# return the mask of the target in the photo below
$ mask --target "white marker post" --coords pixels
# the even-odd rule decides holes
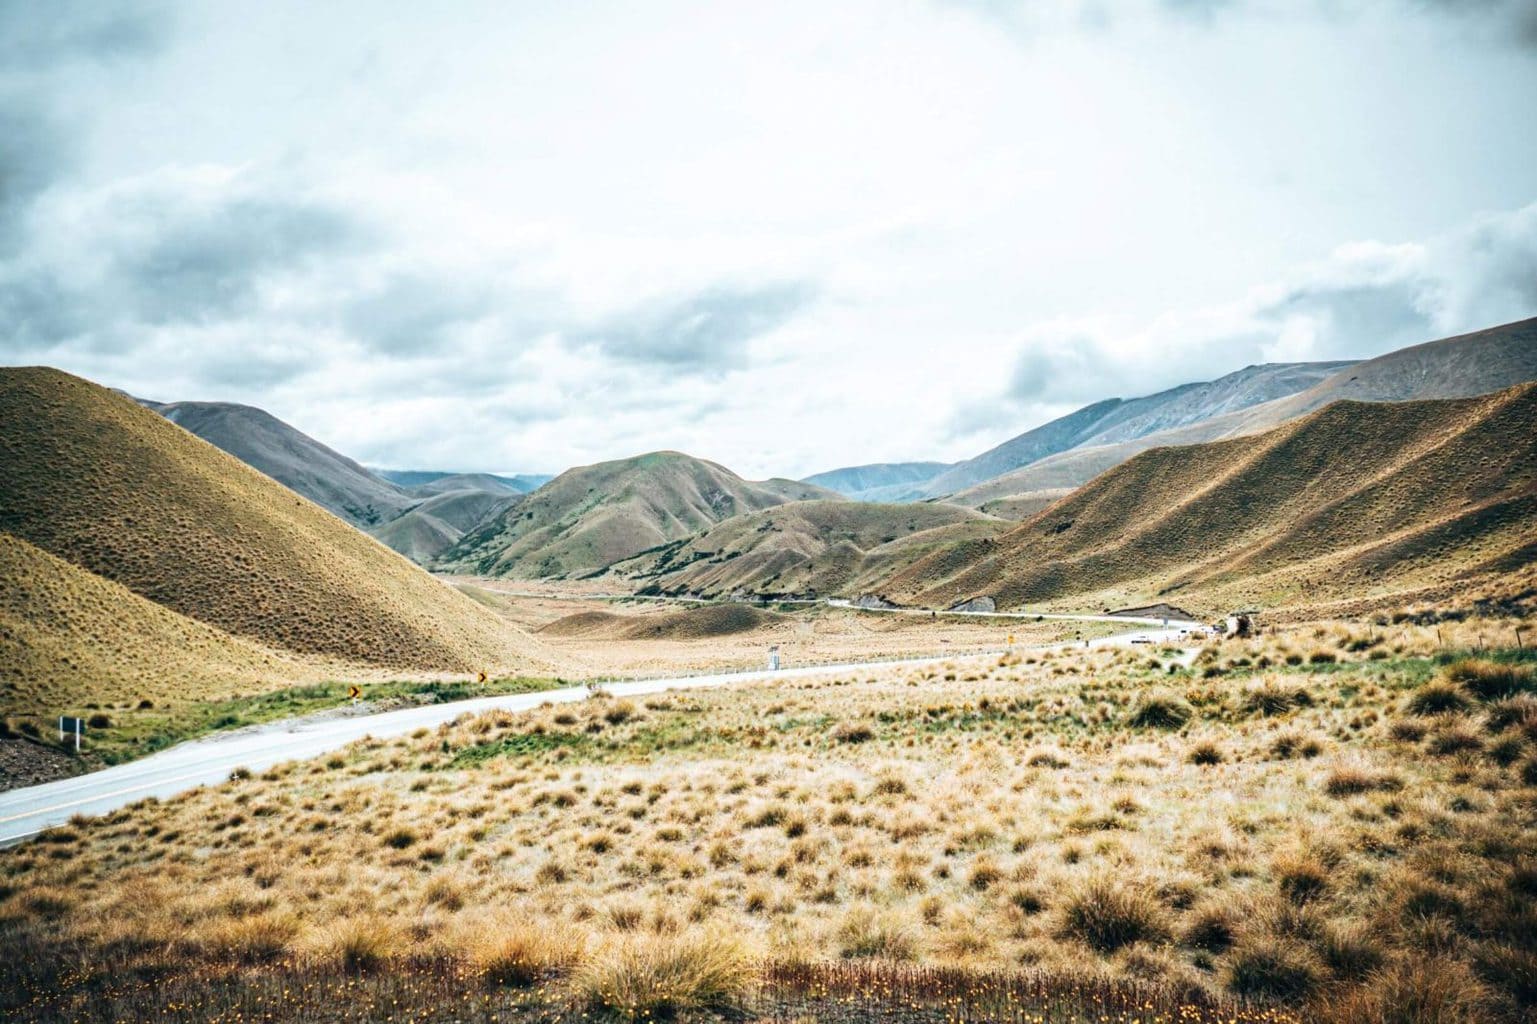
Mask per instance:
[[[768,668],[771,671],[778,671],[780,667],[779,647],[777,645],[769,647]]]
[[[75,752],[79,754],[81,747],[81,738],[85,729],[84,719],[77,717],[60,716],[59,722],[60,736],[61,743],[69,732],[73,732],[75,741]]]

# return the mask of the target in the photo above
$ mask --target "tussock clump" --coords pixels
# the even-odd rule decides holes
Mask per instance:
[[[279,912],[266,912],[237,918],[223,920],[212,926],[196,940],[196,944],[217,958],[248,964],[262,963],[277,960],[288,952],[299,930],[297,922],[287,914]]]
[[[1363,766],[1351,765],[1340,765],[1331,770],[1324,780],[1324,791],[1332,796],[1341,797],[1376,791],[1395,791],[1403,788],[1402,779],[1395,774],[1380,772]]]
[[[546,977],[569,968],[577,962],[585,945],[584,940],[562,929],[522,922],[494,921],[477,928],[474,939],[468,944],[467,959],[471,969],[494,985],[522,987],[531,985]]]
[[[1088,880],[1069,896],[1064,905],[1060,931],[1066,936],[1079,939],[1100,953],[1109,953],[1135,942],[1163,940],[1170,932],[1163,907],[1143,890],[1105,877]]]
[[[1192,746],[1187,756],[1190,763],[1201,766],[1209,766],[1219,764],[1225,760],[1225,756],[1220,746],[1212,741],[1203,741]]]
[[[1026,759],[1026,764],[1031,767],[1040,767],[1058,770],[1069,767],[1071,762],[1059,751],[1043,749],[1032,752]]]
[[[1139,696],[1131,711],[1129,721],[1134,727],[1177,729],[1189,722],[1194,715],[1194,709],[1184,698],[1166,691],[1155,691]]]
[[[1433,680],[1418,688],[1407,700],[1405,707],[1412,714],[1425,716],[1455,713],[1464,711],[1471,707],[1472,703],[1467,693],[1455,683],[1444,680]]]
[[[831,738],[836,742],[852,744],[863,743],[874,738],[874,731],[867,723],[860,721],[845,721],[837,724],[831,732]]]
[[[1227,956],[1223,974],[1223,983],[1231,991],[1241,996],[1293,1001],[1300,1000],[1312,994],[1322,980],[1323,968],[1316,955],[1302,942],[1286,936],[1258,935],[1245,937]]]
[[[1445,678],[1482,701],[1493,701],[1537,690],[1537,673],[1528,665],[1502,663],[1481,659],[1464,659],[1450,663],[1444,670]]]
[[[1489,731],[1497,733],[1513,727],[1519,728],[1537,737],[1537,697],[1523,694],[1499,702],[1490,707],[1486,721]]]
[[[1276,737],[1270,748],[1273,756],[1279,759],[1290,759],[1298,756],[1309,759],[1319,755],[1324,747],[1316,737],[1300,735],[1294,732],[1288,732]]]
[[[1220,954],[1230,948],[1236,939],[1239,929],[1238,915],[1229,905],[1210,903],[1194,910],[1185,924],[1181,937],[1182,944],[1193,948]]]
[[[1278,887],[1283,895],[1294,904],[1304,904],[1323,895],[1329,885],[1329,869],[1316,857],[1303,853],[1288,853],[1277,857],[1273,865],[1273,873]]]
[[[1312,694],[1304,687],[1283,685],[1272,681],[1268,681],[1249,689],[1244,695],[1242,706],[1246,712],[1266,716],[1279,716],[1299,708],[1312,706],[1313,702]]]
[[[845,915],[836,932],[835,938],[839,955],[845,959],[872,958],[900,961],[916,960],[918,949],[917,939],[906,922],[889,913],[881,913],[870,907],[856,907]]]
[[[309,959],[318,965],[353,972],[364,972],[378,970],[405,950],[404,938],[394,921],[374,915],[362,915],[337,920],[322,926],[304,940],[301,946]]]
[[[1417,958],[1410,961],[1397,962],[1373,975],[1365,985],[1347,990],[1340,996],[1324,1001],[1315,1018],[1323,1024],[1482,1024],[1490,1019],[1487,992],[1462,964],[1441,958]]]
[[[673,935],[635,935],[612,940],[578,968],[571,978],[571,990],[577,1001],[590,1010],[608,1012],[632,1019],[660,1018],[688,1010],[727,1010],[740,1004],[750,992],[757,976],[753,958],[741,941],[727,934],[699,931]]]
[[[1481,750],[1484,742],[1478,733],[1466,725],[1452,725],[1440,729],[1433,733],[1425,747],[1430,753],[1440,756],[1445,756]]]

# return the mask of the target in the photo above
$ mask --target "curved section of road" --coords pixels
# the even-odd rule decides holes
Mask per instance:
[[[547,703],[563,703],[584,699],[591,692],[584,685],[524,694],[479,698],[360,716],[300,719],[249,728],[184,743],[145,758],[76,777],[0,793],[0,846],[10,845],[81,815],[98,816],[147,797],[165,798],[199,786],[223,783],[237,767],[259,772],[283,762],[317,757],[366,737],[388,738],[443,724],[463,715],[495,710],[526,711]],[[993,658],[1005,652],[999,651],[901,661],[875,661],[610,683],[603,688],[616,696],[635,696],[667,691],[806,678],[896,664],[916,666]],[[1139,642],[1155,643],[1179,638],[1178,626],[1117,635],[1089,641],[1090,646]],[[1036,649],[1060,648],[1077,644],[1055,644]]]

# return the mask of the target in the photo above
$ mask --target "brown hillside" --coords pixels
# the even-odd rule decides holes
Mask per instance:
[[[619,640],[698,640],[744,633],[785,621],[783,616],[742,604],[713,604],[658,614],[634,616],[597,611],[579,612],[556,620],[543,627],[540,632],[554,637]]]
[[[702,534],[617,566],[614,570],[661,592],[718,595],[740,592],[765,596],[857,596],[934,550],[970,540],[995,537],[1011,524],[969,509],[938,503],[898,504],[810,501],[792,503],[727,520]]]
[[[819,487],[783,480],[748,482],[721,466],[675,452],[660,452],[568,470],[470,534],[440,558],[438,568],[466,574],[530,578],[567,576],[592,573],[651,548],[690,536],[733,516],[797,500],[840,497]]]
[[[404,668],[463,671],[484,667],[525,669],[549,662],[536,643],[488,611],[305,499],[125,397],[48,367],[0,370],[0,527],[45,550],[183,615],[274,648]]]
[[[1003,609],[1052,602],[1114,607],[1167,597],[1212,611],[1233,604],[1292,605],[1346,597],[1384,596],[1520,568],[1537,554],[1537,385],[1529,383],[1482,398],[1400,403],[1341,402],[1261,435],[1186,447],[1150,450],[1111,470],[957,565],[954,551],[917,563],[890,584],[892,594],[934,606],[986,593]]]
[[[990,509],[1001,499],[1051,489],[1077,487],[1142,451],[1160,447],[1195,444],[1260,433],[1340,400],[1383,402],[1474,397],[1537,379],[1537,317],[1471,333],[1432,341],[1394,351],[1347,368],[1298,393],[1181,426],[1110,444],[1090,444],[1057,453],[959,492],[949,499],[959,504]]]
[[[159,704],[266,688],[275,680],[305,682],[345,675],[345,666],[275,650],[178,614],[8,534],[0,535],[0,660],[0,714],[46,717],[103,698],[136,702],[144,698]]]

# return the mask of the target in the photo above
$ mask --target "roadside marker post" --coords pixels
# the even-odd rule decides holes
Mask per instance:
[[[76,717],[60,716],[59,722],[60,738],[61,744],[65,739],[68,733],[73,733],[75,741],[74,745],[76,754],[81,751],[81,740],[86,728],[85,722],[83,718]]]

